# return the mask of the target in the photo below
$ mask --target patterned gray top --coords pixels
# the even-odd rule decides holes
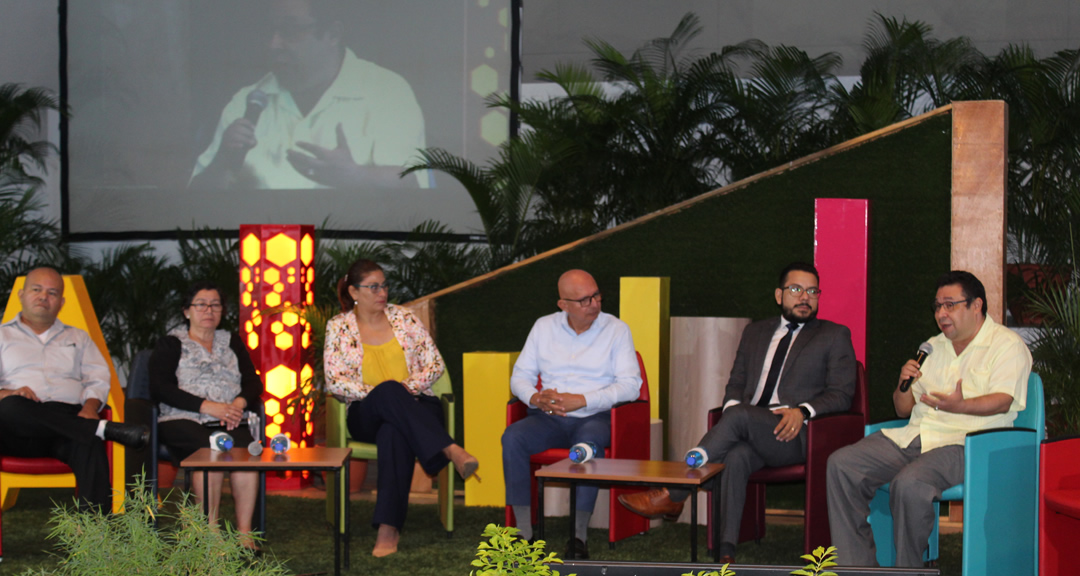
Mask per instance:
[[[191,339],[186,326],[180,326],[168,334],[179,339],[181,344],[181,355],[176,370],[176,375],[180,389],[196,396],[216,402],[229,403],[241,394],[241,374],[236,355],[230,347],[230,332],[223,330],[215,330],[212,352],[207,351],[202,345]],[[184,410],[161,402],[159,422],[182,419],[194,420],[203,424],[218,420],[210,415]]]

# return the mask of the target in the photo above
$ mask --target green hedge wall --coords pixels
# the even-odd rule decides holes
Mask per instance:
[[[604,295],[603,310],[618,314],[620,276],[670,276],[671,315],[764,318],[779,313],[773,297],[777,273],[788,261],[813,259],[814,205],[815,198],[864,198],[870,200],[870,295],[867,357],[872,421],[893,418],[891,395],[901,366],[923,341],[937,332],[930,309],[936,277],[950,268],[951,113],[945,112],[906,128],[835,155],[754,182],[725,194],[706,198],[678,212],[657,217],[499,275],[487,281],[444,294],[435,300],[436,341],[448,364],[461,407],[469,399],[462,396],[462,353],[474,351],[513,351],[521,348],[536,317],[556,311],[556,279],[566,269],[581,268],[593,273]],[[830,278],[821,278],[822,291],[830,291]]]

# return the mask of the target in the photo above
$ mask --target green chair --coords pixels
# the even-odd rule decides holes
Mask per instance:
[[[377,448],[375,444],[356,441],[350,437],[346,424],[347,409],[345,404],[333,398],[328,398],[326,402],[326,430],[328,447],[352,447],[352,459],[377,460]],[[438,474],[438,497],[440,516],[448,537],[452,536],[454,525],[453,503],[456,474],[452,466],[447,466]],[[444,373],[430,388],[441,401],[443,408],[447,432],[451,437],[455,437],[455,401],[450,379],[448,373]],[[344,486],[337,487],[332,477],[327,477],[327,519],[332,523],[333,517],[334,501],[330,496],[337,493],[336,490],[345,490]],[[344,529],[344,519],[341,524]]]

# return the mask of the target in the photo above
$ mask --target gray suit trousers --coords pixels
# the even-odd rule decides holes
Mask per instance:
[[[748,480],[752,473],[766,466],[775,467],[797,464],[805,461],[806,449],[806,430],[804,426],[797,439],[787,442],[781,442],[775,439],[774,430],[781,418],[766,408],[745,404],[736,404],[725,410],[718,424],[708,431],[698,445],[706,450],[711,463],[723,463],[725,467],[721,479],[721,517],[718,521],[721,554],[734,555],[742,518]],[[672,500],[684,500],[688,495],[688,491],[670,490]]]
[[[828,462],[827,489],[830,529],[833,544],[837,549],[839,563],[844,566],[877,566],[876,549],[868,518],[870,501],[881,486],[890,482],[890,506],[892,514],[897,567],[922,567],[924,554],[933,525],[933,502],[946,489],[964,481],[964,446],[955,445],[937,448],[926,453],[921,452],[921,438],[917,437],[907,448],[902,448],[878,431],[853,445],[847,446],[833,453]]]

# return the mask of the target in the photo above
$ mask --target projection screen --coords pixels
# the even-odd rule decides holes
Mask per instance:
[[[72,112],[66,131],[65,231],[77,239],[151,235],[192,228],[237,229],[240,223],[310,223],[362,237],[400,234],[427,220],[437,220],[459,234],[477,233],[480,225],[471,199],[458,182],[440,172],[420,172],[399,178],[404,166],[418,160],[417,149],[436,147],[483,165],[510,134],[506,112],[486,107],[485,97],[511,87],[511,0],[99,0],[60,3],[66,14],[66,101]]]

